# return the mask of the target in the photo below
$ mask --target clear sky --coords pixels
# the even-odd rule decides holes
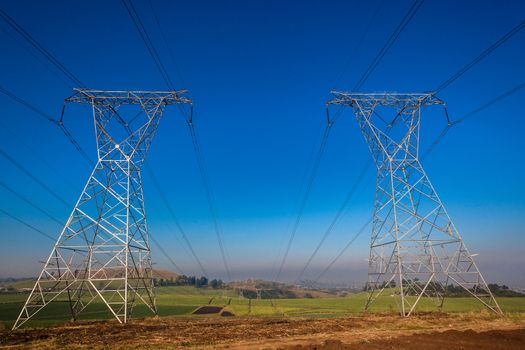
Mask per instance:
[[[312,163],[325,123],[325,105],[331,89],[351,90],[413,2],[410,1],[300,1],[151,1],[170,45],[165,46],[148,0],[134,3],[176,86],[190,90],[189,96],[195,101],[195,122],[206,161],[233,278],[273,278],[287,240],[302,191],[301,185]],[[488,280],[525,287],[525,200],[523,139],[525,122],[521,103],[525,97],[524,89],[457,125],[423,163],[432,181],[471,251],[480,255],[476,258]],[[0,1],[0,6],[88,86],[97,89],[167,89],[121,1]],[[427,0],[364,85],[362,91],[431,91],[525,18],[525,1],[439,1]],[[173,107],[163,120],[147,160],[210,275],[226,278],[184,116]],[[364,165],[372,159],[349,110],[335,123],[282,277],[292,281],[320,239]],[[56,127],[0,93],[0,147],[70,203],[75,202],[91,170]],[[0,19],[0,85],[57,118],[65,97],[71,96],[71,84]],[[438,95],[447,102],[451,119],[458,118],[525,80],[525,34],[523,30]],[[0,276],[35,276],[51,249],[52,242],[0,212]],[[374,169],[370,167],[346,213],[317,255],[304,277],[314,278],[373,213]],[[172,220],[146,172],[145,194],[151,232],[188,275],[200,273],[195,262],[181,244],[179,232],[168,230]],[[0,157],[0,180],[65,222],[71,209],[55,199],[5,159]],[[329,281],[365,282],[370,229],[361,236],[323,279]],[[0,206],[52,236],[57,236],[61,227],[1,187]],[[94,160],[95,149],[91,115],[81,108],[66,111],[66,124]],[[444,115],[431,111],[423,116],[422,148],[426,148],[445,125]],[[161,268],[172,268],[165,258],[153,247],[154,259]],[[377,17],[369,22],[378,7]]]

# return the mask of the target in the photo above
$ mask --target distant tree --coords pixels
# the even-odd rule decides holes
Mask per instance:
[[[214,279],[210,281],[209,284],[212,288],[217,289],[217,288],[221,288],[223,284],[222,280],[221,280]]]
[[[206,277],[202,276],[199,278],[195,279],[195,286],[199,288],[207,285],[208,283],[208,279]]]

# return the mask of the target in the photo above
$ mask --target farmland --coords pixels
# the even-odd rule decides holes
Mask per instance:
[[[236,316],[251,316],[262,317],[266,316],[307,317],[333,317],[355,315],[362,313],[367,293],[358,293],[342,297],[304,298],[282,299],[252,299],[242,298],[230,289],[222,289],[197,288],[186,286],[157,287],[156,294],[158,313],[160,317],[174,316],[189,317],[196,308],[205,305],[220,306],[231,312]],[[41,312],[35,320],[30,321],[29,326],[47,326],[61,324],[70,320],[68,302],[63,301],[51,304]],[[23,294],[2,294],[0,298],[0,321],[4,323],[4,328],[10,328],[17,316],[27,295]],[[443,312],[466,312],[483,310],[483,306],[473,298],[463,297],[445,299]],[[103,303],[96,301],[80,315],[79,320],[100,320],[112,318]],[[503,312],[512,313],[525,312],[525,298],[519,297],[497,298]],[[371,313],[384,312],[393,313],[398,309],[394,297],[385,294],[377,299],[370,309]],[[432,300],[423,299],[420,304],[418,310],[424,312],[436,311]],[[139,304],[134,311],[134,318],[152,316],[151,311]]]
[[[49,305],[36,319],[29,322],[19,331],[12,333],[8,331],[19,312],[26,295],[22,294],[0,294],[0,320],[4,338],[0,345],[13,345],[41,347],[62,345],[75,343],[79,346],[96,347],[109,345],[126,348],[131,345],[125,334],[139,330],[145,334],[132,346],[140,348],[148,344],[146,333],[155,338],[161,344],[175,348],[187,344],[198,346],[217,346],[237,344],[242,347],[258,339],[264,339],[269,348],[282,341],[292,344],[306,340],[306,345],[331,340],[353,343],[356,334],[347,332],[351,329],[362,333],[367,326],[366,336],[375,339],[381,334],[386,334],[390,337],[419,335],[422,331],[476,330],[490,332],[496,330],[518,332],[525,327],[525,297],[497,298],[506,316],[501,317],[488,313],[475,299],[462,297],[450,298],[445,301],[443,313],[428,313],[435,310],[431,300],[422,300],[416,316],[407,320],[395,315],[396,301],[388,293],[377,300],[368,314],[363,314],[363,307],[366,297],[365,293],[317,298],[275,299],[245,299],[230,289],[197,288],[186,286],[157,287],[157,301],[159,318],[153,316],[145,307],[139,306],[134,311],[134,318],[125,328],[112,319],[101,302],[93,303],[74,324],[70,322],[67,302],[57,302]],[[194,315],[192,311],[202,306],[217,306],[232,313],[235,317],[221,317],[217,314],[207,315]],[[72,334],[81,329],[85,336],[96,333],[98,339],[73,340]],[[118,340],[114,332],[101,330],[116,327],[120,330]],[[524,339],[523,335],[517,334],[518,339]]]

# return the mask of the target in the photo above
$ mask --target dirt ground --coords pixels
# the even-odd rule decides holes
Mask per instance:
[[[366,315],[350,317],[317,319],[295,318],[200,317],[152,318],[131,321],[126,326],[110,321],[79,322],[53,328],[26,328],[13,332],[5,330],[0,331],[0,349],[98,348],[125,349],[143,349],[147,348],[172,349],[182,348],[225,349],[337,350],[342,349],[362,350],[381,349],[455,349],[497,350],[525,349],[525,315],[521,314],[499,317],[484,313],[441,314],[431,313],[404,318],[394,315]]]

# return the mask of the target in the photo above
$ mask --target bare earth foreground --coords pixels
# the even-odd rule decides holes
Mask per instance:
[[[27,328],[12,332],[5,330],[0,331],[0,349],[33,348],[109,348],[113,349],[146,348],[176,349],[180,348],[279,349],[357,349],[469,349],[525,349],[525,315],[513,314],[502,317],[496,317],[484,312],[442,314],[434,313],[422,314],[409,318],[403,318],[390,314],[379,314],[334,318],[265,318],[233,317],[227,318],[193,317],[151,318],[130,321],[126,326],[112,321],[87,321],[47,328]]]

